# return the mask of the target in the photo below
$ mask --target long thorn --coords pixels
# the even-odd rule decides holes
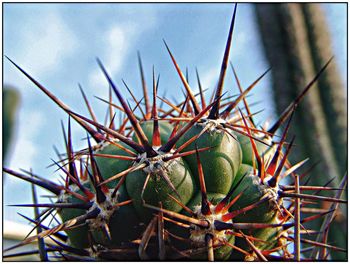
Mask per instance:
[[[241,209],[236,210],[226,214],[222,216],[222,220],[226,222],[243,213],[256,208],[258,207],[258,205],[269,200],[270,198],[268,197],[266,197],[254,203]]]
[[[287,193],[286,192],[279,191],[279,195],[281,195],[281,197],[288,197],[306,199],[311,200],[326,201],[340,203],[347,203],[347,200],[340,199],[331,197],[318,196],[306,194]]]
[[[158,227],[157,225],[158,233],[158,243],[159,259],[161,260],[165,260],[166,254],[165,241],[164,222],[163,213],[160,211],[157,218],[158,220]],[[162,205],[160,201],[160,208],[162,208]]]
[[[140,52],[138,52],[137,55],[138,55],[138,59],[140,74],[141,76],[142,88],[144,96],[145,104],[146,116],[146,120],[148,120],[151,116],[151,106],[149,98],[148,93],[147,87],[145,79],[144,74],[141,57]]]
[[[43,238],[39,238],[41,239],[38,239],[38,245],[40,260],[43,261],[47,261],[48,259],[47,251]],[[34,204],[38,204],[37,194],[36,191],[35,186],[32,182],[31,186],[32,188],[32,196],[33,202]],[[34,207],[34,215],[37,220],[40,221],[40,216],[39,209],[38,207]],[[37,227],[37,234],[40,234],[42,231],[41,227],[39,224]]]
[[[337,203],[333,203],[330,208],[330,209],[332,212],[331,214],[327,215],[324,219],[322,224],[320,230],[324,230],[329,227],[331,223],[335,217],[335,215],[339,206],[339,204]],[[336,195],[335,198],[340,198],[342,194],[344,189],[346,188],[348,177],[347,172],[343,177],[343,178],[339,186],[339,190]],[[317,251],[318,250],[314,249],[311,254],[311,256],[312,258],[316,258]],[[317,243],[321,241],[321,235],[319,234],[316,239]]]
[[[153,72],[152,70],[153,76],[153,105],[152,110],[153,126],[152,145],[153,147],[157,147],[157,148],[161,146],[161,141],[159,125],[158,120],[157,103],[156,105],[157,91],[155,78],[155,74],[154,67],[153,65]]]
[[[267,173],[273,176],[276,170],[278,161],[282,150],[283,144],[286,138],[293,116],[294,111],[293,111],[289,119],[286,127],[283,132],[282,136],[275,153],[267,169]],[[277,182],[275,178],[272,178],[268,183],[271,187],[276,187],[272,184],[277,184]],[[270,185],[271,183],[272,185]]]
[[[108,187],[105,185],[98,185],[105,180],[103,180],[103,179],[97,163],[94,156],[89,137],[87,137],[88,146],[89,150],[89,154],[91,164],[92,172],[92,178],[91,176],[93,186],[96,192],[96,200],[98,204],[102,203],[107,199],[106,194],[110,193],[109,192]],[[88,170],[88,174],[91,175],[89,171]]]
[[[301,248],[300,237],[300,198],[296,197],[295,200],[294,220],[294,260],[296,261],[300,261],[301,256],[300,253]],[[299,182],[299,176],[297,175],[295,175],[295,193],[298,194],[300,193]]]
[[[200,112],[200,106],[199,106],[197,101],[186,79],[178,65],[167,44],[163,38],[163,41],[171,58],[174,65],[177,71],[184,86],[190,99],[196,115],[198,115]]]
[[[129,168],[111,177],[107,179],[103,182],[100,183],[100,185],[106,184],[123,176],[134,171],[136,171],[144,168],[145,166],[146,168],[146,164],[142,163],[142,164],[137,165]]]
[[[84,100],[89,112],[92,119],[93,120],[97,123],[97,119],[91,106],[85,94],[85,92],[84,92],[80,83],[78,83],[79,88]],[[96,127],[97,131],[99,131],[100,132],[98,127],[97,129]]]
[[[100,209],[96,208],[95,209],[88,213],[74,218],[63,223],[55,227],[48,230],[44,231],[39,234],[35,236],[32,236],[11,247],[4,250],[4,252],[6,252],[30,243],[40,238],[43,238],[49,236],[58,232],[62,230],[65,230],[69,228],[73,228],[83,223],[86,223],[86,220],[93,218],[94,218],[100,213]]]
[[[211,234],[206,234],[205,237],[205,239],[207,247],[208,261],[209,261],[213,262],[214,260],[214,256],[213,239],[213,235]]]
[[[118,139],[124,143],[128,145],[139,153],[141,153],[145,152],[145,151],[144,147],[140,145],[121,134],[111,129],[97,123],[85,117],[71,111],[69,111],[69,114],[75,116],[77,116],[89,123],[97,126],[102,130],[113,136]]]
[[[116,114],[113,109],[112,104],[112,90],[110,86],[109,89],[109,104],[108,108],[109,112],[110,122],[109,128],[113,129],[114,131],[115,129],[114,118]]]
[[[43,207],[48,208],[68,208],[81,209],[88,210],[92,205],[91,201],[87,203],[47,203],[41,204],[37,203],[29,204],[14,204],[8,205],[6,206],[23,207],[28,207],[39,208]]]
[[[289,144],[285,153],[279,165],[272,178],[268,181],[269,186],[275,186],[279,183],[280,177],[281,172],[284,166],[290,151],[295,139],[295,136],[293,136],[293,137],[290,144]]]
[[[230,206],[226,206],[224,209],[224,207],[229,199],[230,199],[233,193],[240,185],[240,184],[246,176],[248,174],[246,173],[241,178],[231,189],[227,194],[217,205],[215,209],[215,212],[218,213],[221,211],[229,210],[227,209],[235,203],[231,201],[230,204]],[[234,198],[235,199],[232,199],[237,201],[238,199]],[[240,196],[240,195],[241,194],[237,195]]]
[[[188,207],[180,201],[170,194],[167,195],[179,205],[188,213],[191,215],[194,215],[194,212]]]
[[[144,204],[145,207],[158,211],[161,211],[166,214],[170,216],[175,217],[181,220],[183,220],[196,225],[203,227],[209,227],[209,225],[208,221],[204,220],[202,220],[186,216],[169,210],[167,210],[163,208],[159,208],[148,204]]]
[[[142,129],[139,123],[131,111],[129,107],[125,101],[119,90],[114,83],[104,67],[102,63],[98,58],[97,61],[100,67],[108,81],[117,96],[129,119],[138,137],[141,141],[143,146],[146,150],[146,152],[150,155],[155,155],[157,154],[153,149],[149,143],[147,138]]]
[[[252,116],[248,103],[247,104],[246,96],[243,97],[243,102],[248,116],[250,120],[254,127],[255,127],[255,124],[253,119]],[[241,94],[243,93],[243,90],[241,85],[237,74],[233,66],[232,62],[230,62],[230,65],[232,70],[234,74],[235,79],[238,87]]]
[[[281,177],[282,178],[284,178],[289,175],[292,174],[294,175],[295,173],[293,172],[305,164],[309,159],[310,158],[306,158],[305,160],[299,162],[291,167],[285,171]]]
[[[29,177],[23,174],[21,174],[10,169],[4,168],[3,167],[3,171],[7,173],[16,177],[34,184],[39,186],[53,193],[58,196],[64,189],[64,187],[56,184],[47,180],[42,179],[38,179],[31,177]]]
[[[294,109],[300,102],[309,90],[318,79],[330,63],[332,61],[333,57],[332,56],[316,75],[314,78],[304,89],[297,97],[284,111],[280,116],[278,120],[271,127],[268,131],[269,132],[273,134],[275,134],[275,133],[288,117]]]
[[[197,81],[200,93],[201,102],[202,108],[203,110],[206,106],[206,104],[203,91],[199,76],[197,68],[196,69],[196,73]]]
[[[201,213],[204,215],[210,215],[211,213],[210,206],[209,202],[207,198],[207,194],[205,182],[205,178],[202,166],[199,155],[197,145],[196,147],[196,154],[197,166],[199,178],[200,187],[202,200],[201,201]]]
[[[18,69],[29,79],[42,91],[53,101],[62,109],[67,112],[69,112],[70,108],[62,102],[47,89],[42,85],[26,72],[19,66],[9,58],[10,57],[4,56]],[[100,133],[96,131],[89,126],[79,118],[75,117],[73,117],[85,130],[89,132],[89,134],[97,141],[95,142],[100,142],[100,139],[97,137]]]
[[[243,235],[243,237],[255,253],[258,257],[260,260],[265,261],[269,261],[266,258],[258,248],[254,246],[254,245],[250,240],[248,237],[246,237],[242,231],[238,231]]]
[[[256,85],[270,70],[270,68],[267,70],[252,83],[245,91],[240,94],[238,98],[228,105],[227,107],[220,115],[222,119],[226,119],[232,110],[233,109],[237,106],[242,99],[244,100],[245,97]],[[249,111],[249,116],[251,120],[251,115]]]
[[[208,117],[211,119],[219,119],[220,100],[218,100],[222,95],[223,91],[224,81],[227,67],[229,58],[232,39],[233,32],[235,21],[237,6],[237,2],[235,5],[233,14],[229,31],[229,33],[224,54],[222,63],[221,68],[219,79],[216,90],[214,99],[216,102],[212,109],[211,110]]]
[[[169,152],[174,146],[179,139],[196,123],[215,103],[216,101],[213,102],[213,103],[209,105],[204,109],[197,115],[184,127],[179,131],[177,132],[175,136],[172,137],[167,143],[163,144],[159,150],[165,152]]]
[[[250,137],[249,137],[253,151],[255,158],[258,164],[258,176],[261,180],[262,183],[266,175],[265,174],[264,164],[262,161],[257,149],[256,143],[255,142],[251,136],[250,128],[249,128],[244,116],[240,109],[239,110],[239,111],[245,126],[245,129]]]
[[[123,79],[122,80],[122,81],[124,85],[128,91],[129,93],[132,97],[134,101],[138,106],[139,110],[140,110],[144,120],[148,120],[149,119],[146,115],[143,110],[140,106],[138,102],[138,101],[135,96],[132,92],[131,90]]]
[[[142,237],[138,250],[139,258],[140,256],[141,260],[148,260],[149,258],[147,254],[146,253],[146,249],[149,241],[156,226],[157,220],[157,216],[155,216],[151,221],[147,227],[145,231],[142,236]]]

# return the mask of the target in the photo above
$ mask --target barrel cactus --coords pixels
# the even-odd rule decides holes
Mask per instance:
[[[150,101],[144,80],[141,58],[139,58],[144,95],[144,108],[136,99],[134,108],[129,104],[101,61],[97,61],[120,105],[112,100],[107,101],[109,109],[120,111],[126,115],[118,128],[115,124],[115,116],[111,114],[109,124],[101,124],[93,117],[87,117],[73,111],[17,64],[9,58],[10,62],[28,78],[68,115],[68,128],[65,137],[66,155],[54,164],[66,177],[63,185],[38,176],[32,177],[31,173],[19,172],[4,167],[3,172],[41,187],[52,193],[57,198],[51,203],[43,204],[37,203],[20,205],[47,209],[40,212],[35,219],[28,219],[41,231],[36,235],[30,235],[17,245],[5,249],[7,259],[14,256],[10,250],[49,236],[56,244],[40,244],[38,252],[24,252],[20,254],[39,254],[69,260],[222,260],[303,260],[302,247],[307,244],[326,250],[347,251],[327,243],[327,235],[322,235],[323,241],[311,240],[317,230],[306,230],[302,224],[321,218],[326,222],[325,229],[329,227],[338,204],[347,202],[340,198],[341,192],[345,187],[346,176],[338,188],[302,185],[300,181],[306,174],[298,175],[297,171],[307,160],[292,164],[288,161],[288,156],[293,147],[293,140],[288,139],[288,130],[292,122],[293,113],[303,97],[326,68],[329,61],[269,129],[257,127],[246,99],[247,95],[267,72],[263,74],[244,91],[231,64],[240,93],[236,98],[226,97],[222,90],[229,63],[229,57],[237,8],[236,4],[233,14],[217,86],[211,100],[207,102],[200,86],[200,104],[166,42],[166,48],[186,91],[184,100],[179,104],[173,103],[167,98],[161,98],[170,108],[162,108],[158,101],[158,81],[153,68],[152,99]],[[87,133],[85,148],[78,151],[72,147],[71,119],[75,120]],[[328,211],[310,207],[315,200],[331,202],[332,206]],[[62,222],[53,226],[44,222],[55,211]],[[336,195],[322,196],[313,193],[320,190],[336,191]],[[314,213],[301,219],[301,211]],[[142,117],[135,116],[135,109],[140,109]],[[279,127],[282,131],[281,135],[275,134]],[[238,106],[244,103],[244,110]]]

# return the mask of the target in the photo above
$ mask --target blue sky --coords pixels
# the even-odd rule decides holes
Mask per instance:
[[[191,86],[196,92],[195,67],[197,67],[201,77],[202,85],[206,88],[213,89],[219,75],[220,67],[233,8],[233,4],[4,4],[3,44],[4,54],[11,58],[74,110],[83,114],[88,114],[79,91],[77,83],[81,83],[100,121],[104,120],[106,105],[93,96],[108,98],[108,86],[95,61],[95,56],[100,58],[118,86],[125,92],[122,77],[135,93],[137,98],[141,98],[140,80],[137,62],[137,50],[141,52],[148,86],[151,87],[152,65],[160,76],[159,94],[166,92],[168,97],[179,99],[181,83],[163,43],[162,38],[166,40],[175,57],[183,71],[188,66]],[[13,85],[20,91],[22,99],[17,126],[16,140],[10,162],[6,165],[14,169],[32,169],[36,173],[50,179],[56,179],[55,169],[46,167],[51,163],[50,158],[57,159],[52,146],[57,146],[62,152],[64,148],[60,121],[67,123],[67,115],[62,111],[6,60],[3,61],[4,83]],[[242,84],[246,87],[269,67],[263,53],[256,25],[252,5],[239,3],[230,59],[236,68]],[[346,73],[346,4],[328,4],[323,6],[330,24],[335,56],[345,83]],[[4,204],[24,203],[31,200],[29,184],[7,176],[4,187]],[[265,112],[259,115],[260,119],[273,118],[273,106],[271,105],[270,76],[266,76],[256,89],[254,98],[269,102],[258,105],[257,110],[264,108]],[[78,125],[73,125],[73,138],[76,148],[85,147],[84,132]],[[4,207],[5,219],[20,221],[15,211],[31,214],[30,210]],[[232,94],[237,93],[234,83],[230,70],[224,88]]]

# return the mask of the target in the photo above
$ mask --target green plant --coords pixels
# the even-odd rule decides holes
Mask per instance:
[[[15,129],[14,131],[15,124],[16,114],[20,98],[19,95],[18,91],[14,88],[13,87],[5,86],[3,90],[3,153],[3,157],[7,159],[10,144],[13,140],[14,139],[14,135]]]
[[[314,190],[335,191],[331,188],[314,186],[300,186],[296,170],[306,162],[304,160],[293,165],[287,160],[295,139],[288,141],[287,134],[295,107],[327,67],[329,61],[291,104],[272,127],[278,127],[287,122],[281,138],[267,131],[256,126],[245,97],[267,72],[263,74],[244,91],[234,71],[240,94],[237,98],[224,97],[223,86],[227,69],[237,5],[234,12],[220,72],[219,81],[212,99],[207,105],[201,88],[201,106],[167,45],[170,56],[186,90],[186,98],[178,106],[163,98],[171,108],[162,108],[157,105],[158,81],[153,70],[153,105],[145,100],[145,110],[141,109],[140,102],[135,99],[135,109],[131,108],[101,62],[98,63],[121,106],[109,100],[110,117],[109,124],[104,125],[97,122],[93,116],[89,118],[74,112],[9,58],[11,63],[32,81],[62,109],[69,115],[66,143],[66,154],[64,158],[54,163],[65,176],[65,183],[61,185],[30,173],[20,173],[4,167],[5,172],[46,189],[56,196],[56,201],[48,204],[27,204],[18,206],[48,207],[30,221],[44,230],[35,235],[29,236],[20,243],[6,250],[6,252],[25,244],[49,236],[56,242],[56,246],[40,244],[39,252],[54,252],[69,260],[102,260],[149,259],[172,260],[176,259],[241,260],[301,260],[301,235],[309,235],[301,231],[303,224],[333,214],[333,210],[315,214],[300,220],[301,205],[306,201],[322,200],[336,204],[347,202],[337,197],[301,194],[302,190]],[[72,146],[71,117],[87,131],[87,147],[76,152]],[[42,220],[51,215],[55,210],[63,222],[53,227],[46,226]],[[127,115],[119,127],[115,125],[115,108]],[[325,242],[320,247],[341,251],[345,249],[338,247],[332,247]],[[149,98],[145,86],[143,71],[140,66],[145,99]],[[291,178],[294,184],[286,185],[280,181],[285,178]],[[291,254],[287,246],[291,241],[296,246]],[[138,118],[134,112],[138,108],[143,116]],[[237,106],[241,101],[245,106],[244,112]],[[346,187],[341,186],[338,194]]]

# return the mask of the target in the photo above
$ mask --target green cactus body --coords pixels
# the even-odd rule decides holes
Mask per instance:
[[[265,228],[253,230],[245,230],[244,233],[262,241],[257,240],[253,241],[254,246],[261,251],[273,249],[277,246],[282,246],[287,244],[281,237],[282,232],[282,227],[272,227],[270,228]],[[230,257],[231,260],[242,261],[246,261],[257,260],[251,248],[245,240],[245,239],[236,236],[235,245],[238,247],[246,251],[251,252],[251,254],[245,257],[241,252],[233,251]],[[280,223],[280,219],[279,221],[276,215],[269,223],[276,224]]]
[[[238,141],[240,142],[240,144],[242,151],[243,156],[242,161],[243,164],[247,164],[248,165],[253,166],[253,159],[256,165],[257,163],[256,159],[254,156],[254,152],[252,147],[251,142],[249,137],[240,133],[236,133]],[[260,157],[263,158],[263,159],[265,163],[271,161],[275,152],[276,148],[274,145],[272,147],[272,139],[268,137],[256,137],[258,138],[267,143],[265,144],[256,140],[254,140]]]
[[[264,184],[261,184],[260,179],[257,175],[254,175],[253,168],[248,165],[242,164],[237,174],[237,176],[232,186],[235,187],[241,178],[242,180],[233,193],[232,197],[236,197],[238,195],[243,192],[242,196],[238,199],[236,203],[229,209],[232,211],[241,209],[245,207],[253,204],[259,201],[268,195],[274,195],[274,191],[269,187]],[[276,212],[275,206],[272,201],[265,201],[256,208],[245,212],[235,217],[233,221],[237,222],[250,223],[254,222],[267,223],[273,218]],[[274,198],[269,199],[273,200]]]
[[[88,241],[88,226],[80,226],[82,227],[78,227],[71,230],[67,230],[65,231],[67,234],[69,238],[69,244],[74,247],[79,248],[85,248],[89,246]],[[72,210],[66,211],[68,210],[64,210],[59,213],[61,217],[62,221],[67,221],[75,217],[77,217],[86,213],[86,211],[85,210],[81,210],[75,209],[74,211]]]
[[[103,179],[106,180],[115,175],[127,169],[132,165],[131,161],[114,158],[95,156],[95,161]],[[104,142],[100,146],[95,152],[97,154],[122,155],[120,156],[131,156],[126,151],[113,144],[114,143]],[[116,140],[116,143],[127,149],[132,150],[129,146],[122,142]],[[114,188],[118,181],[113,181],[109,183],[106,185],[110,188]]]
[[[138,217],[135,209],[132,204],[127,204],[129,205],[124,205],[118,208],[115,212],[111,218],[109,222],[109,228],[111,235],[112,241],[111,241],[113,245],[118,245],[124,242],[129,242],[137,238],[142,230],[142,226]],[[127,193],[126,188],[124,183],[118,190],[118,203],[126,201],[130,199]]]
[[[168,194],[177,197],[177,195],[169,185],[163,176],[167,176],[177,191],[180,197],[179,197],[182,203],[186,204],[191,198],[195,189],[195,184],[187,164],[180,158],[179,158],[165,162],[155,162],[152,166],[153,168],[149,169],[149,167],[143,170],[132,172],[126,177],[126,189],[140,218],[144,220],[148,220],[152,216],[152,212],[143,206],[144,202],[155,206],[159,206],[159,202],[161,202],[164,208],[178,213],[181,209],[181,206],[176,203]],[[149,180],[144,190],[143,197],[141,195],[148,174],[150,174]]]
[[[233,250],[232,247],[228,246],[222,246],[214,250],[214,258],[217,260],[227,260],[230,256]],[[229,243],[233,245],[235,244],[235,238],[237,238],[233,235],[229,235],[227,241]]]
[[[101,241],[105,244],[118,244],[124,241],[129,241],[138,237],[140,230],[139,220],[136,214],[136,212],[131,203],[118,208],[114,213],[110,219],[109,225],[109,229],[112,240],[111,241],[103,234],[95,230],[94,235],[94,239]],[[115,175],[127,169],[132,165],[131,161],[114,158],[95,156],[95,161],[103,179],[106,180]],[[104,142],[95,150],[95,154],[121,155],[126,156],[131,155],[115,144],[108,142]],[[130,199],[127,193],[125,183],[119,187],[117,199],[118,203],[126,201]],[[119,178],[106,184],[111,190],[115,188],[119,181]],[[122,147],[132,151],[130,147],[124,143],[119,141],[114,141]],[[93,188],[90,182],[90,189]],[[128,218],[128,222],[124,220]]]
[[[88,241],[88,232],[89,228],[87,224],[70,230],[65,230],[69,238],[70,245],[79,248],[85,248],[89,246]],[[67,208],[63,208],[58,210],[58,212],[63,222],[65,222],[79,216],[86,214],[86,209]],[[65,203],[80,204],[84,202],[79,199],[71,195],[72,194],[64,193],[59,199],[58,203],[62,202]],[[77,189],[77,193],[81,195],[83,194],[76,185],[71,185],[71,190],[72,187]],[[87,188],[91,187],[86,183],[82,185]]]
[[[210,149],[199,154],[202,165],[205,172],[205,180],[207,192],[227,194],[235,177],[241,163],[242,155],[240,145],[237,140],[228,133],[223,131],[214,129],[213,131],[205,131],[196,141],[191,143],[184,151],[194,150],[197,146],[199,148],[211,147]],[[197,124],[188,131],[180,141],[179,145],[184,143],[193,137],[199,134],[203,130],[202,126]],[[198,177],[197,159],[195,155],[189,155],[184,158],[189,165],[198,184],[199,175]]]
[[[279,242],[279,237],[282,232],[282,227],[273,227],[269,228],[257,229],[252,232],[252,235],[256,238],[262,239],[262,240],[266,242],[267,243],[257,241],[253,244],[261,250],[268,250],[274,248]],[[274,224],[278,224],[281,222],[276,215],[269,223]]]
[[[108,223],[111,239],[99,228],[86,224],[83,226],[75,228],[71,230],[67,230],[67,234],[69,238],[71,245],[78,248],[85,248],[89,246],[88,231],[89,229],[95,242],[105,245],[114,245],[134,239],[138,237],[140,230],[140,222],[132,205],[129,204],[115,209],[113,214],[108,221]],[[90,210],[71,208],[64,208],[59,210],[59,214],[64,222],[86,214]],[[85,202],[68,193],[67,193],[60,197],[60,202],[81,204]],[[116,199],[118,203],[129,200],[124,183],[118,190]],[[82,191],[74,184],[69,186],[79,195],[84,195]],[[91,183],[85,182],[82,186],[93,192]],[[128,222],[124,220],[128,218]]]
[[[197,207],[201,205],[201,200],[202,198],[201,193],[199,190],[188,203],[187,206],[188,207],[193,210]],[[221,201],[225,196],[224,194],[216,193],[212,193],[208,192],[207,194],[207,198],[209,202],[215,205]]]

